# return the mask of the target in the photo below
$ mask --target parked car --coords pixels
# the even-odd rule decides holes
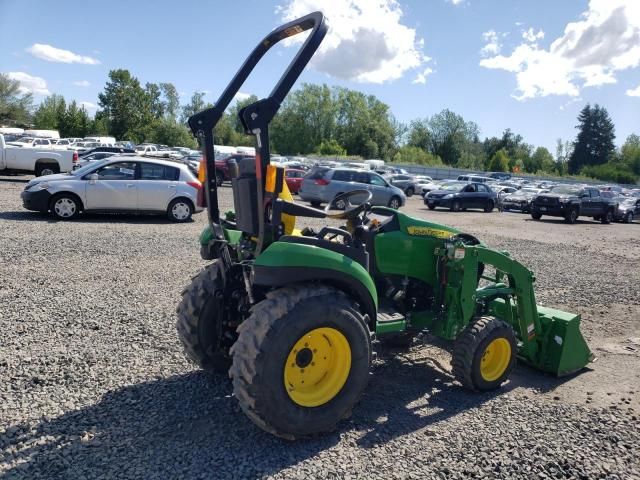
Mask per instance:
[[[59,149],[55,150],[49,147],[39,148],[25,148],[8,145],[5,144],[4,136],[0,134],[0,172],[5,172],[34,173],[38,176],[71,171],[74,164],[78,161],[78,157],[77,153],[69,150]]]
[[[312,206],[318,207],[323,203],[331,203],[337,195],[355,190],[364,189],[370,190],[372,194],[371,204],[391,207],[397,209],[404,205],[406,201],[406,196],[402,190],[388,183],[383,177],[376,173],[368,170],[360,170],[344,168],[317,168],[316,170],[304,177],[299,193],[302,200],[310,202]],[[335,206],[340,209],[340,204]]]
[[[416,176],[416,180],[415,180],[413,185],[416,193],[424,197],[425,194],[431,191],[440,189],[440,182],[437,182],[431,179],[431,177],[425,176]]]
[[[240,161],[246,158],[255,158],[255,157],[240,153],[236,153],[225,157],[221,159],[215,159],[215,172],[217,185],[220,186],[226,181],[231,181],[231,171],[230,166],[233,164],[239,164]]]
[[[519,211],[523,213],[530,213],[532,199],[539,194],[548,192],[548,190],[526,187],[506,195],[500,198],[500,204],[503,211]],[[514,187],[505,187],[509,189]]]
[[[88,155],[99,152],[116,153],[123,154],[127,153],[132,154],[136,153],[135,150],[121,147],[116,147],[100,146],[82,152],[79,155],[81,159]]]
[[[474,208],[482,209],[488,213],[492,211],[498,203],[497,195],[491,188],[482,183],[476,183],[456,182],[443,185],[440,190],[432,191],[425,195],[424,202],[430,210],[440,207],[448,208],[453,212]]]
[[[563,217],[567,223],[574,224],[579,216],[588,216],[598,220],[605,224],[610,223],[615,217],[617,208],[615,199],[609,199],[601,196],[600,191],[596,188],[577,185],[559,185],[551,188],[548,193],[538,195],[531,201],[531,216],[534,220],[538,220],[544,215]]]
[[[102,160],[113,156],[118,155],[118,153],[112,152],[96,152],[86,155],[82,156],[77,164],[74,165],[74,170],[81,168],[90,163]]]
[[[188,221],[193,214],[203,210],[198,205],[198,197],[203,195],[202,185],[186,165],[166,161],[130,156],[114,156],[108,159],[91,163],[69,174],[59,174],[40,177],[29,182],[21,195],[25,209],[43,212],[50,212],[58,219],[66,220],[74,218],[81,212],[122,212],[145,213],[164,213],[172,220],[178,222]]]
[[[457,181],[463,182],[484,183],[495,181],[496,179],[479,175],[460,175],[457,177]]]
[[[302,183],[303,179],[307,172],[303,170],[295,169],[291,169],[287,168],[285,171],[285,181],[289,190],[292,194],[296,194],[299,190]]]
[[[505,181],[510,179],[511,178],[511,174],[503,172],[491,172],[487,174],[488,177],[502,181]]]
[[[632,223],[635,217],[640,217],[640,198],[636,197],[623,197],[618,199],[619,203],[617,211],[614,217],[615,221],[621,221],[625,223]]]
[[[416,191],[414,184],[416,179],[413,175],[403,174],[392,174],[384,177],[388,182],[404,191],[404,192],[407,197],[411,197]]]

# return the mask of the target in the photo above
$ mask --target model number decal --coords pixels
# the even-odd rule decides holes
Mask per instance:
[[[423,236],[431,236],[439,238],[449,238],[452,234],[451,232],[444,230],[436,229],[428,227],[412,226],[407,227],[407,231],[410,235]]]

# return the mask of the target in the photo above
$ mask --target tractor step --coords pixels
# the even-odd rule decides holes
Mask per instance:
[[[380,334],[405,331],[406,326],[406,321],[405,316],[400,313],[395,311],[379,310],[376,319],[376,334]]]

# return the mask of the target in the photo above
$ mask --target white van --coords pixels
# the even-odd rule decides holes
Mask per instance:
[[[236,149],[237,153],[246,155],[251,156],[255,156],[255,147],[238,146]]]
[[[114,146],[112,145],[116,143],[116,141],[115,137],[103,136],[89,136],[84,138],[84,141],[89,142],[97,142],[103,144],[103,146]]]
[[[385,165],[385,164],[384,160],[374,159],[370,159],[363,162],[368,165],[370,170],[375,170],[382,169]]]
[[[457,181],[469,182],[480,183],[494,182],[495,180],[494,178],[482,176],[474,175],[462,175],[458,176]]]
[[[29,130],[25,130],[24,133],[25,136],[54,139],[59,139],[61,134],[56,130],[39,130],[31,129]]]
[[[220,159],[225,158],[231,155],[238,153],[236,147],[219,145],[214,145],[214,151],[215,157],[216,159]]]

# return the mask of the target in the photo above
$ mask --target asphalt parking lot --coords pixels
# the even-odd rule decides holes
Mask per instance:
[[[175,224],[159,216],[87,215],[66,223],[23,209],[19,197],[27,177],[0,177],[0,400],[0,476],[10,478],[436,478],[640,478],[640,223],[603,225],[590,220],[568,225],[557,219],[532,220],[526,214],[430,211],[416,197],[410,198],[404,211],[472,233],[494,248],[507,250],[536,273],[538,303],[582,314],[582,331],[598,360],[579,375],[558,380],[520,365],[504,389],[490,394],[470,394],[454,382],[449,372],[449,354],[440,347],[424,344],[428,338],[419,339],[408,353],[378,352],[368,388],[352,416],[331,436],[294,443],[279,440],[257,429],[238,408],[228,379],[202,374],[184,358],[175,330],[175,309],[183,288],[203,265],[196,240],[207,219],[203,212],[186,224]],[[224,186],[220,195],[222,210],[231,209],[231,189]],[[300,223],[317,226],[321,223],[300,219]]]

